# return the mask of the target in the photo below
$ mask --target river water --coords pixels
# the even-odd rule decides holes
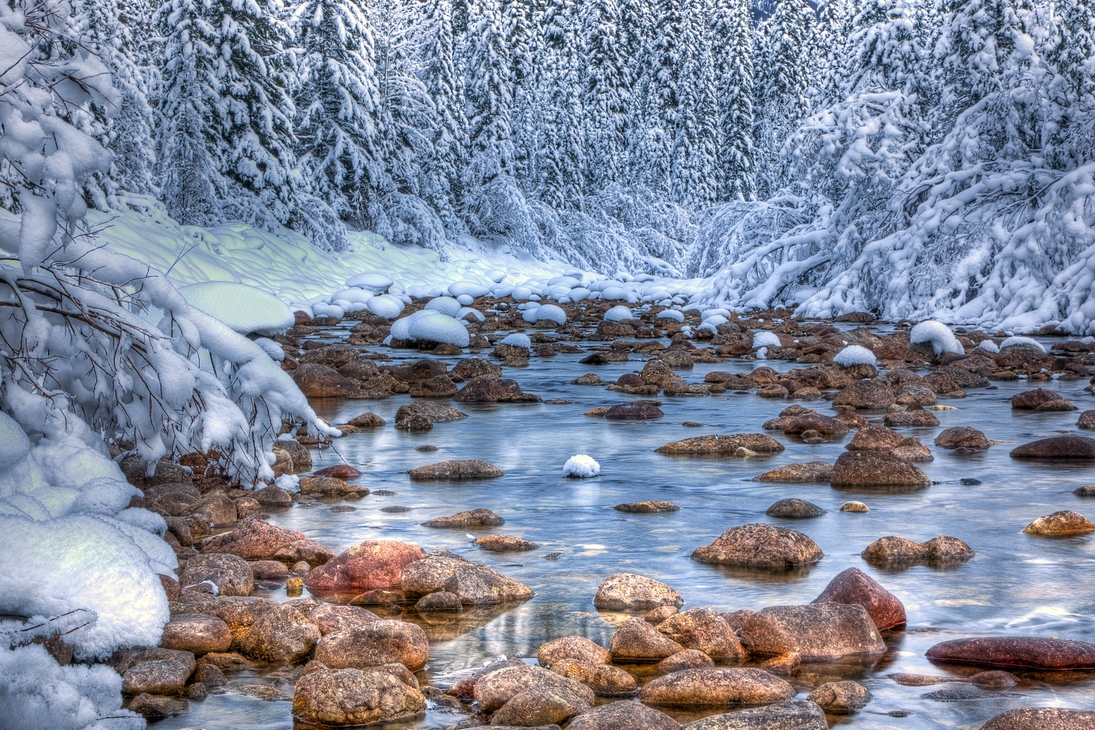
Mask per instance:
[[[682,594],[685,609],[708,605],[721,611],[810,602],[840,571],[853,566],[864,570],[901,599],[908,613],[908,630],[887,636],[889,651],[874,667],[805,666],[790,680],[803,697],[813,686],[835,679],[857,679],[871,690],[875,699],[856,716],[829,719],[835,727],[884,729],[975,728],[999,711],[1026,706],[1095,707],[1095,675],[1023,676],[1024,683],[981,699],[939,703],[921,695],[949,686],[904,687],[886,676],[897,671],[957,677],[925,660],[924,652],[938,641],[980,635],[1038,635],[1095,641],[1095,539],[1089,537],[1049,540],[1021,532],[1032,519],[1062,509],[1095,513],[1072,489],[1095,482],[1095,468],[1073,464],[1021,462],[1007,456],[1014,444],[1076,430],[1077,413],[1012,412],[1007,399],[1017,391],[1036,386],[1056,389],[1082,409],[1095,403],[1082,381],[1059,383],[998,382],[993,389],[970,389],[965,399],[939,401],[957,409],[935,412],[942,424],[937,429],[899,429],[931,446],[936,460],[919,466],[936,483],[912,494],[839,490],[820,485],[773,485],[750,481],[758,474],[790,462],[835,461],[849,439],[812,445],[772,432],[787,448],[778,455],[736,459],[674,458],[654,453],[655,448],[679,439],[710,433],[756,432],[790,402],[734,392],[699,398],[661,398],[665,418],[646,422],[614,422],[582,415],[591,408],[630,400],[634,397],[569,383],[582,373],[596,371],[608,383],[644,364],[634,353],[631,361],[596,367],[578,364],[581,354],[531,359],[529,368],[505,370],[525,391],[572,404],[453,404],[470,417],[419,434],[394,429],[395,410],[412,399],[404,395],[381,401],[316,400],[312,405],[333,424],[370,409],[388,420],[385,428],[344,437],[316,456],[315,469],[345,460],[365,472],[357,483],[396,494],[353,501],[354,511],[332,513],[330,504],[296,506],[269,519],[340,551],[367,539],[389,538],[455,551],[532,587],[536,598],[505,610],[427,621],[409,608],[402,618],[422,624],[431,638],[431,661],[419,680],[443,687],[496,656],[531,658],[546,640],[578,633],[606,646],[623,615],[596,611],[591,602],[601,580],[616,572],[634,572],[666,582]],[[824,551],[824,558],[809,570],[791,574],[760,573],[701,565],[688,556],[730,527],[751,522],[775,522],[809,534]],[[192,704],[190,714],[156,723],[157,730],[188,727],[285,729],[293,727],[289,702],[266,702],[229,691]],[[942,534],[964,539],[978,554],[969,563],[946,570],[921,567],[886,572],[865,564],[859,552],[883,534],[923,541]],[[533,552],[498,554],[478,550],[464,531],[421,527],[424,520],[481,506],[503,515],[506,525],[476,534],[515,534],[541,546]],[[504,470],[505,477],[478,483],[410,483],[407,470],[444,459],[482,459]],[[972,425],[1002,443],[979,455],[958,455],[930,445],[940,429]],[[828,511],[816,520],[779,520],[763,514],[771,503],[786,496],[807,499]],[[581,452],[599,461],[602,475],[587,481],[561,477],[563,462]],[[615,503],[665,499],[682,507],[676,514],[632,515],[612,510]],[[449,728],[465,718],[431,709],[424,719],[392,728]],[[678,372],[693,384],[711,370],[750,371],[755,363],[727,362]],[[869,513],[842,513],[838,505],[852,498],[869,504]],[[412,351],[392,351],[396,361],[425,357]],[[229,678],[239,682],[277,681],[244,675]],[[396,514],[380,511],[393,505],[413,508]],[[802,366],[768,361],[779,371]],[[439,447],[434,453],[414,450],[426,443]],[[804,404],[828,414],[828,403]],[[682,427],[683,421],[700,421],[704,428]],[[880,424],[883,414],[860,412]]]

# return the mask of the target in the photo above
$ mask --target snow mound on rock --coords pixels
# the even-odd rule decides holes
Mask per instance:
[[[781,343],[777,335],[772,332],[766,330],[762,330],[755,333],[753,337],[752,344],[752,349],[772,347],[780,347]]]
[[[672,309],[665,309],[656,315],[656,319],[665,319],[674,321],[680,323],[684,323],[684,315],[681,311]]]
[[[609,309],[604,316],[604,321],[624,321],[634,319],[632,312],[628,307],[622,305],[618,305]]]
[[[589,456],[584,454],[580,454],[571,457],[566,462],[563,467],[564,476],[571,478],[592,478],[600,474],[600,467],[599,463]]]
[[[873,352],[864,347],[856,345],[851,345],[841,350],[833,359],[834,363],[847,367],[858,365],[873,365],[877,364],[877,359]]]
[[[1045,349],[1043,345],[1032,338],[1023,336],[1012,336],[1005,339],[999,346],[999,350],[1003,350],[1010,347],[1023,346],[1035,348],[1044,353]]]
[[[436,311],[424,310],[410,324],[408,330],[409,338],[419,341],[429,341],[454,345],[461,348],[469,346],[470,338],[467,328],[459,321],[453,317]]]
[[[522,316],[525,321],[532,323],[542,320],[551,321],[561,326],[565,325],[566,321],[566,313],[562,308],[555,305],[548,304],[536,307],[532,307],[524,311]]]
[[[979,343],[975,349],[979,349],[994,354],[999,353],[1000,349],[998,345],[994,341],[986,339]]]
[[[184,287],[178,290],[190,305],[220,320],[240,334],[275,334],[283,332],[294,325],[294,316],[287,305],[271,294],[250,286],[233,282],[207,282]]]
[[[485,296],[490,293],[490,289],[486,286],[474,282],[466,281],[458,281],[448,286],[448,292],[454,297],[459,297],[465,295],[475,298]]]
[[[517,347],[522,347],[530,350],[532,346],[531,340],[528,335],[517,333],[513,333],[502,339],[498,344]]]
[[[346,286],[356,288],[363,289],[374,294],[381,294],[388,290],[394,282],[391,278],[383,274],[376,272],[365,272],[352,277],[346,282]]]
[[[915,325],[910,331],[910,343],[914,344],[925,343],[931,343],[934,352],[937,356],[944,353],[965,354],[964,349],[950,329],[943,323],[932,320],[928,320]]]
[[[394,319],[400,315],[404,309],[404,304],[399,298],[389,294],[384,294],[370,299],[367,303],[368,310],[375,315],[389,319]]]
[[[431,299],[425,306],[425,310],[435,311],[448,316],[453,317],[458,313],[462,305],[457,299],[450,297],[442,296]]]

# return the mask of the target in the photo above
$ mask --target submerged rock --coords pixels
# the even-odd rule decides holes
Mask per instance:
[[[819,483],[824,484],[829,482],[833,466],[825,462],[815,461],[804,463],[793,463],[770,471],[755,477],[754,481],[762,482],[796,484]]]
[[[1081,459],[1086,460],[1095,459],[1095,439],[1078,436],[1059,436],[1040,440],[1021,445],[1010,452],[1010,457],[1018,459]]]
[[[760,708],[707,717],[684,726],[684,730],[828,730],[828,725],[824,711],[815,703],[808,700],[789,700]]]
[[[661,418],[664,414],[657,401],[638,400],[609,407],[603,417],[609,420],[647,420]]]
[[[926,656],[931,662],[945,664],[961,664],[996,669],[1024,669],[1058,671],[1090,671],[1095,669],[1095,644],[1054,638],[1024,637],[984,637],[978,638],[952,640],[936,644],[927,651]]]
[[[1089,730],[1095,726],[1095,710],[1063,708],[1025,708],[1006,711],[989,719],[979,730]]]
[[[776,501],[766,510],[765,514],[771,517],[790,519],[803,519],[819,517],[825,513],[824,509],[810,502],[795,498],[787,498]]]
[[[491,464],[478,460],[453,460],[420,467],[410,470],[409,476],[412,481],[429,481],[436,480],[455,481],[477,479],[489,479],[503,476],[504,472]]]
[[[684,602],[679,593],[669,586],[656,580],[635,574],[621,573],[606,578],[599,587],[594,600],[594,606],[602,610],[625,611],[644,611],[666,605],[680,607]]]
[[[676,512],[681,508],[677,505],[667,501],[643,501],[634,503],[624,503],[615,505],[612,509],[622,512],[636,514],[647,514]]]
[[[712,435],[690,438],[671,443],[656,449],[657,453],[673,455],[715,455],[732,456],[737,454],[739,448],[760,454],[770,454],[782,452],[785,446],[765,434],[731,434],[729,435]]]
[[[435,518],[423,523],[425,527],[464,529],[476,527],[485,527],[500,526],[504,524],[504,519],[489,509],[481,508],[459,512],[450,516]]]
[[[515,536],[505,535],[489,535],[477,539],[473,542],[479,549],[494,552],[516,552],[529,551],[537,549],[539,545]]]

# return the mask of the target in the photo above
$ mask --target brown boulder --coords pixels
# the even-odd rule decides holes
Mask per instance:
[[[295,684],[293,696],[293,716],[303,721],[330,726],[353,726],[408,719],[421,714],[426,710],[426,699],[419,690],[388,671],[348,669],[321,669],[303,675]]]
[[[838,457],[830,477],[830,484],[834,487],[885,487],[924,488],[931,485],[931,480],[918,468],[912,464],[887,453],[860,451],[846,451]]]
[[[857,568],[852,567],[838,574],[812,603],[831,603],[860,605],[864,608],[879,631],[884,631],[904,626],[907,620],[904,606],[898,598],[884,588],[876,581]]]
[[[779,500],[768,507],[765,514],[771,517],[786,519],[801,519],[816,518],[826,513],[824,509],[810,502],[796,498],[786,498]]]
[[[974,557],[975,553],[966,543],[953,537],[941,536],[924,543],[917,543],[909,539],[893,536],[886,536],[879,539],[869,545],[861,554],[868,563],[878,566],[895,566],[922,563],[941,565],[965,562]]]
[[[940,422],[931,412],[919,408],[915,408],[900,412],[890,413],[885,416],[884,421],[885,426],[890,427],[908,427],[931,428],[939,426]]]
[[[235,555],[220,553],[201,553],[190,558],[180,577],[180,582],[184,587],[198,584],[208,581],[216,586],[219,594],[225,596],[249,596],[253,590],[254,584],[253,571],[247,561]]]
[[[614,666],[603,664],[580,662],[569,660],[563,660],[551,665],[551,671],[560,675],[579,682],[593,691],[597,697],[615,697],[632,695],[637,689],[637,683],[633,676],[624,670]]]
[[[807,699],[816,703],[827,712],[831,714],[842,715],[853,714],[866,705],[872,700],[872,694],[865,686],[853,681],[840,681],[838,682],[828,682],[816,688],[808,695]]]
[[[502,367],[492,363],[482,358],[470,357],[461,360],[449,373],[450,377],[457,382],[461,382],[481,378],[500,378],[502,373]]]
[[[164,627],[160,645],[165,648],[184,651],[199,655],[211,652],[222,652],[228,650],[232,642],[232,636],[228,626],[224,621],[216,617],[198,614],[175,613]]]
[[[125,671],[122,676],[122,690],[125,695],[137,695],[145,693],[160,695],[175,695],[183,693],[193,668],[185,663],[174,659],[161,659],[141,663]]]
[[[790,700],[759,708],[712,716],[685,725],[683,730],[828,730],[828,725],[824,711],[814,702],[807,700]]]
[[[666,714],[637,702],[621,701],[599,706],[584,712],[573,719],[568,726],[568,730],[679,730],[681,726],[678,722]]]
[[[770,471],[755,477],[754,481],[763,482],[793,484],[818,483],[829,483],[833,466],[829,463],[818,461],[803,463],[793,463]]]
[[[1019,393],[1011,398],[1012,409],[1019,410],[1054,411],[1068,411],[1075,410],[1074,406],[1057,392],[1041,388],[1037,388]]]
[[[505,666],[483,674],[474,684],[474,697],[483,713],[495,713],[520,694],[529,690],[539,693],[553,691],[566,694],[575,699],[584,700],[587,708],[593,704],[594,698],[593,692],[578,682],[561,676],[541,667],[525,665],[521,666]]]
[[[951,427],[941,432],[933,441],[936,446],[946,449],[960,449],[966,451],[980,451],[987,450],[991,444],[983,432],[971,427]]]
[[[686,669],[714,666],[714,661],[700,650],[683,650],[657,663],[655,669],[658,674],[662,675]]]
[[[740,448],[760,454],[770,454],[782,452],[785,446],[765,434],[730,434],[728,435],[712,435],[695,437],[674,442],[656,449],[657,453],[673,455],[714,455],[733,456]]]
[[[549,668],[560,661],[570,661],[588,664],[607,664],[611,659],[611,653],[598,644],[582,636],[568,636],[552,640],[542,645],[537,652],[537,660],[542,667]]]
[[[324,498],[335,498],[358,499],[368,495],[370,489],[357,485],[351,485],[342,479],[333,477],[301,477],[299,481],[299,488],[302,495]]]
[[[751,705],[768,704],[792,698],[796,692],[787,682],[763,670],[750,668],[731,668],[711,667],[684,670],[654,679],[645,685],[640,692],[639,698],[644,703],[656,706],[691,708],[713,708]]]
[[[311,540],[305,539],[293,542],[280,548],[273,556],[273,560],[278,560],[290,565],[294,565],[303,560],[311,566],[323,565],[335,557],[334,551],[321,543]]]
[[[632,663],[657,662],[680,651],[684,648],[653,628],[648,622],[641,618],[632,618],[618,628],[612,638],[610,648],[613,661],[619,663]]]
[[[415,672],[424,667],[429,657],[428,639],[423,629],[413,623],[391,620],[378,620],[359,626],[330,633],[319,639],[315,646],[315,659],[331,669],[352,668],[362,669],[398,663]]]
[[[746,654],[732,629],[720,615],[711,608],[701,607],[677,614],[656,626],[656,630],[686,649],[699,650],[716,662],[740,662],[745,660]]]
[[[1019,446],[1010,452],[1011,458],[1050,459],[1095,459],[1095,439],[1072,435],[1047,438]]]
[[[894,391],[886,385],[875,380],[859,380],[844,388],[833,400],[833,406],[847,405],[857,409],[885,409],[896,402],[896,397]]]
[[[274,526],[256,517],[248,517],[239,523],[232,531],[215,536],[205,541],[202,546],[203,552],[212,553],[226,553],[236,555],[247,560],[262,560],[271,559],[279,549],[291,543],[306,539],[304,534],[294,530],[285,530]]]
[[[312,592],[361,591],[399,586],[405,567],[425,557],[424,551],[416,545],[392,540],[367,541],[355,546],[312,570],[307,576],[306,585]]]
[[[662,582],[636,574],[620,573],[605,579],[599,587],[594,600],[594,606],[600,610],[623,611],[645,611],[664,605],[679,607],[684,602],[678,592]]]
[[[467,528],[500,526],[504,524],[504,519],[489,509],[481,508],[460,512],[449,516],[436,518],[422,523],[423,526],[437,528],[469,529]]]
[[[415,610],[421,613],[458,613],[463,610],[463,606],[460,596],[446,591],[439,591],[425,595],[415,603]]]
[[[401,406],[396,412],[395,427],[401,430],[421,430],[413,425],[422,422],[430,424],[454,422],[468,418],[466,414],[444,404],[430,401],[416,401],[410,404]]]
[[[455,481],[475,479],[488,479],[500,477],[504,475],[503,471],[492,465],[480,460],[452,460],[415,468],[409,471],[410,479],[416,481],[429,481],[438,480]]]
[[[473,542],[479,549],[494,552],[504,553],[509,552],[521,552],[534,550],[538,548],[536,544],[518,537],[509,535],[490,535],[478,538]]]
[[[1095,532],[1095,525],[1085,517],[1077,512],[1065,510],[1053,513],[1049,515],[1037,518],[1024,529],[1026,533],[1043,536],[1063,536],[1083,534]]]
[[[613,509],[624,513],[639,514],[669,513],[679,511],[680,507],[672,503],[665,501],[643,501],[634,503],[623,503],[615,505]]]
[[[147,720],[155,720],[187,713],[189,706],[187,700],[146,693],[142,693],[132,700],[127,709],[141,715]]]
[[[756,523],[730,528],[710,545],[698,548],[692,554],[692,558],[698,562],[772,570],[789,570],[797,567],[816,563],[823,555],[820,549],[812,539],[802,533],[782,527],[761,523]]]
[[[794,435],[799,435],[809,430],[817,431],[823,435],[832,438],[840,438],[849,432],[848,426],[838,419],[815,414],[807,414],[793,418],[784,424],[783,433]]]
[[[1056,638],[1024,637],[984,637],[946,641],[933,646],[925,654],[932,663],[968,665],[993,669],[1024,669],[1054,671],[1095,671],[1095,644]]]
[[[446,591],[457,595],[465,606],[475,605],[479,606],[492,605],[528,600],[534,595],[531,589],[517,581],[501,575],[488,566],[473,563],[459,556],[443,551],[429,553],[424,559],[411,563],[403,570],[402,587],[408,598],[415,599],[439,591]]]
[[[747,617],[739,633],[742,644],[750,654],[764,656],[797,655],[803,663],[829,662],[853,659],[869,659],[885,652],[886,646],[865,608],[855,604],[816,603],[803,606],[779,606],[766,608]]]
[[[322,603],[312,609],[307,615],[308,620],[314,624],[323,636],[343,630],[362,628],[371,623],[380,620],[378,616],[367,610],[356,606]]]
[[[664,414],[655,401],[639,400],[626,403],[618,404],[608,408],[604,415],[604,419],[615,420],[647,420],[661,418]]]
[[[1095,429],[1095,410],[1086,410],[1081,413],[1076,426],[1083,429]]]
[[[293,379],[304,395],[311,398],[336,397],[349,397],[355,395],[360,388],[359,384],[328,366],[314,363],[305,363],[297,367],[292,374]]]
[[[542,399],[537,395],[524,393],[516,381],[508,379],[487,377],[480,377],[469,381],[452,399],[456,402],[483,403],[511,403],[538,402]]]
[[[850,451],[888,451],[909,443],[910,439],[885,426],[867,425],[858,429],[845,448]]]
[[[252,496],[262,506],[268,508],[286,508],[291,506],[293,502],[291,494],[287,491],[275,485],[270,485],[261,489],[255,491]]]
[[[979,730],[1089,730],[1095,726],[1095,710],[1088,710],[1065,708],[1025,708],[1007,711],[990,718]]]

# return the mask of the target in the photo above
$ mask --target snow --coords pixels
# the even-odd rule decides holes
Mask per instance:
[[[679,323],[683,323],[685,319],[683,312],[672,309],[664,309],[656,315],[656,319],[665,319],[674,321]]]
[[[726,316],[719,314],[714,314],[703,318],[701,325],[705,325],[714,330],[720,325],[725,324],[730,321]]]
[[[765,330],[761,330],[754,333],[752,341],[752,349],[772,347],[780,347],[781,345],[779,338],[775,333]],[[760,357],[758,352],[758,357]]]
[[[847,367],[858,365],[877,365],[877,359],[872,351],[864,347],[856,345],[851,345],[841,350],[833,359],[834,363]]]
[[[1042,352],[1046,351],[1044,346],[1036,340],[1032,338],[1023,336],[1012,336],[1005,339],[999,346],[999,350],[1003,350],[1010,347],[1020,346],[1031,347],[1037,349]]]
[[[185,286],[179,290],[189,304],[220,320],[237,332],[244,334],[254,333],[271,335],[282,333],[294,324],[294,316],[287,305],[271,294],[244,284],[217,281]]]
[[[629,307],[621,305],[616,305],[604,313],[604,321],[624,321],[634,319],[633,314]]]
[[[591,478],[600,475],[600,467],[599,463],[589,456],[584,454],[579,454],[569,458],[563,466],[563,475],[570,478]]]
[[[409,318],[410,322],[407,329],[408,338],[415,340],[451,344],[462,348],[468,346],[470,338],[467,328],[459,321],[451,316],[434,310],[427,309],[416,312],[416,316]]]
[[[431,299],[425,306],[425,310],[432,310],[451,317],[455,316],[459,311],[462,305],[455,298],[442,296]]]
[[[470,295],[466,294],[462,294],[456,297],[457,302],[464,307],[469,306],[474,303],[475,298]]]
[[[548,304],[531,307],[523,311],[523,319],[527,322],[534,323],[541,320],[551,321],[561,326],[565,325],[566,321],[566,316],[565,312],[562,308],[555,305]]]
[[[481,322],[485,321],[485,315],[478,310],[470,307],[464,306],[458,312],[455,318],[467,321],[469,316],[475,320]]]
[[[375,315],[389,319],[393,319],[399,316],[403,311],[405,307],[404,303],[398,298],[390,294],[378,295],[367,301],[368,310]]]
[[[265,338],[259,338],[253,341],[275,362],[281,362],[285,359],[285,354],[281,345],[271,339]]]
[[[363,289],[373,294],[381,294],[387,291],[390,286],[394,283],[392,279],[384,274],[376,272],[365,272],[354,276],[346,281],[346,286]]]
[[[521,333],[513,333],[500,340],[498,344],[517,347],[522,347],[527,349],[531,349],[532,343],[529,336]]]
[[[975,349],[979,349],[993,354],[998,353],[1000,350],[999,346],[992,340],[986,339],[979,343]]]
[[[957,354],[965,354],[964,349],[950,329],[943,323],[929,319],[916,325],[910,331],[910,340],[911,344],[931,343],[936,356],[947,352]]]
[[[490,292],[490,288],[484,284],[467,281],[458,281],[449,285],[448,292],[454,297],[459,297],[464,295],[476,298],[488,295]]]

